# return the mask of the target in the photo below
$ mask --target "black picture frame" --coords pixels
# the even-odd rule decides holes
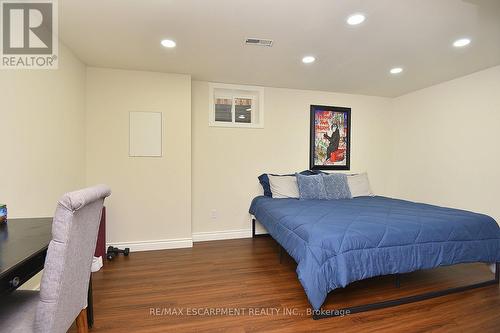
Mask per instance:
[[[309,158],[310,162],[310,170],[350,170],[351,127],[351,108],[344,107],[317,105],[310,105],[310,154]],[[337,126],[331,137],[327,134],[333,130],[334,126]],[[326,158],[329,152],[331,157]],[[333,136],[338,130],[338,135]],[[343,159],[338,161],[343,155]],[[319,162],[324,157],[323,162]],[[328,140],[328,146],[325,145]],[[325,128],[329,126],[328,130]],[[318,143],[316,139],[318,136]]]

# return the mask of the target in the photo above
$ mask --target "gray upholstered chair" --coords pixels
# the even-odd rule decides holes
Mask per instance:
[[[62,333],[68,330],[76,319],[78,332],[87,332],[86,312],[88,287],[91,271],[91,265],[96,243],[99,224],[104,200],[111,192],[107,186],[101,185],[65,194],[58,203],[52,226],[52,239],[49,246],[40,288],[40,292],[32,291],[15,291],[0,300],[0,332],[39,333]]]

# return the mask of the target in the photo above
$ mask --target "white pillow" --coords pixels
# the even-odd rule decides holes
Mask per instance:
[[[347,180],[352,197],[369,196],[374,196],[371,190],[369,182],[367,173],[354,174],[347,176]]]
[[[291,176],[278,176],[268,175],[271,190],[273,198],[299,198],[299,191],[296,177],[295,175]]]

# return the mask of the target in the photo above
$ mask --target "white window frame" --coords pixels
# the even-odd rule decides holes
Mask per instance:
[[[248,128],[264,128],[264,88],[257,86],[239,85],[216,83],[209,83],[209,126],[214,127]],[[258,123],[242,123],[236,122],[236,116],[234,99],[238,98],[251,99],[254,106],[255,98],[254,94],[258,96]],[[231,109],[232,115],[232,122],[215,121],[215,98],[229,98],[233,100]],[[229,95],[230,94],[222,94],[215,96],[216,89],[247,91],[248,95],[243,92]],[[257,115],[256,111],[252,107],[252,122]]]

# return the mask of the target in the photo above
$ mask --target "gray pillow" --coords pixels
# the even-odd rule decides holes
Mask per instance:
[[[322,175],[311,175],[307,176],[299,174],[296,174],[299,191],[299,196],[301,200],[308,199],[326,199],[327,197],[323,180]]]
[[[268,175],[268,177],[273,198],[299,198],[299,192],[297,184],[297,180],[295,176],[278,176]]]
[[[352,197],[369,196],[374,196],[371,190],[369,181],[368,176],[366,172],[352,175],[347,176],[348,185],[351,193]]]
[[[352,198],[346,174],[335,173],[330,174],[322,174],[324,185],[325,186],[326,196],[328,200],[343,199],[350,199]]]

